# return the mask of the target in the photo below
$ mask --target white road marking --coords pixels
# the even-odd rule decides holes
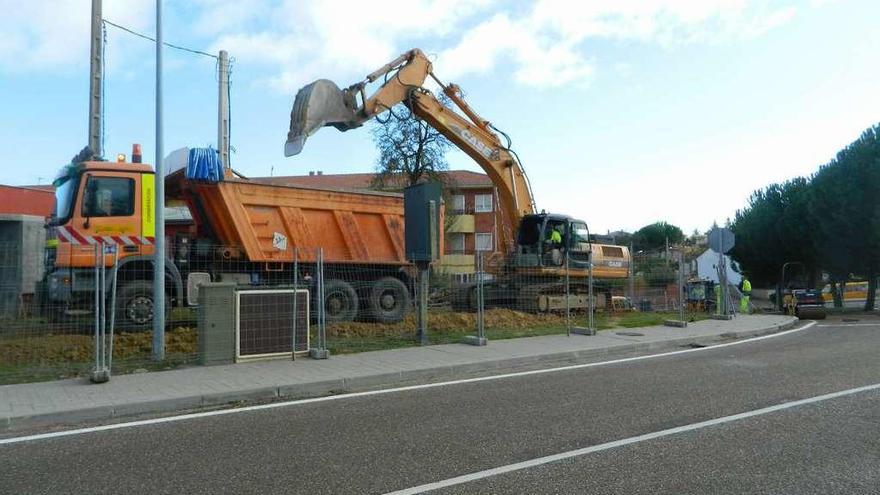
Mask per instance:
[[[401,490],[390,492],[385,495],[408,495],[417,494],[475,481],[495,476],[602,451],[655,439],[772,413],[797,407],[861,393],[880,390],[880,383],[789,402],[750,411],[659,431],[547,456],[485,470]]]
[[[732,342],[704,347],[598,362],[564,366],[457,380],[351,393],[249,406],[239,408],[225,409],[148,419],[90,427],[0,439],[0,445],[4,445],[120,429],[232,414],[338,400],[396,393],[455,385],[481,382],[525,376],[566,371],[645,360],[717,349],[725,347],[744,344],[787,335],[811,328],[817,322],[811,322],[803,326],[785,331]]]
[[[850,323],[828,324],[829,323],[817,325],[819,327],[850,327],[873,326],[880,326],[880,322],[876,323]]]

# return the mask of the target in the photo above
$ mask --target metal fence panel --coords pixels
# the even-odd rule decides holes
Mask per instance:
[[[241,355],[288,353],[293,344],[301,353],[311,347],[313,357],[422,345],[418,332],[419,271],[415,266],[396,263],[354,263],[325,258],[323,246],[297,246],[293,262],[250,262],[240,248],[201,241],[169,238],[167,249],[166,360],[157,363],[152,360],[152,246],[127,243],[102,257],[106,276],[96,275],[95,245],[40,249],[45,275],[23,284],[21,245],[0,244],[0,384],[81,376],[105,365],[115,374],[216,362],[214,354],[206,362],[199,346],[198,287],[210,281],[233,285],[239,291],[301,291],[303,297],[273,296],[266,292],[253,303],[246,296],[238,309],[244,351]],[[691,320],[707,316],[715,308],[711,291],[683,278],[681,258],[663,252],[634,254],[629,272],[619,278],[590,277],[589,261],[546,256],[544,269],[517,265],[516,260],[485,251],[476,254],[473,272],[450,274],[433,267],[426,288],[426,345],[457,343],[470,336],[490,341],[518,337],[577,333],[577,329],[604,329],[661,324],[665,318]],[[309,322],[309,332],[294,337],[289,323],[296,311],[298,326]],[[95,330],[103,320],[107,336],[97,342],[105,355],[96,354]],[[94,316],[104,306],[103,319]]]

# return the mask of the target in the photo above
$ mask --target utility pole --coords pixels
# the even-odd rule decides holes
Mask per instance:
[[[156,127],[155,186],[156,195],[155,206],[155,240],[153,284],[153,299],[154,303],[152,349],[152,356],[155,361],[163,361],[165,356],[165,232],[164,211],[165,197],[164,193],[163,138],[163,132],[162,67],[163,38],[162,33],[162,0],[156,0],[156,62],[155,123]]]
[[[90,49],[91,53],[90,59],[89,100],[89,128],[88,145],[95,157],[103,157],[102,138],[102,92],[103,82],[102,77],[103,69],[102,0],[92,0],[92,7]]]
[[[220,160],[224,168],[230,169],[229,155],[230,153],[229,130],[230,123],[229,118],[229,67],[228,52],[224,50],[220,50],[218,60],[218,79],[219,83],[218,94],[218,138],[217,143]]]

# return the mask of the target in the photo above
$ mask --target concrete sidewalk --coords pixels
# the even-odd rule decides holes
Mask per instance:
[[[94,385],[84,378],[47,382],[0,386],[0,431],[84,421],[105,420],[133,415],[163,413],[222,405],[234,402],[263,401],[280,398],[299,398],[444,379],[460,378],[509,370],[547,366],[564,361],[585,361],[598,356],[677,348],[692,343],[707,345],[732,338],[740,338],[776,332],[794,326],[796,319],[784,316],[766,315],[739,316],[733,321],[708,320],[690,324],[687,328],[653,327],[601,331],[597,336],[557,335],[492,341],[485,348],[456,344],[417,347],[334,356],[327,360],[278,360],[114,376],[107,384]]]

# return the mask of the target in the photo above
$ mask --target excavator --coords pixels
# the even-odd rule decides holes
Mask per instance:
[[[527,175],[511,144],[509,136],[482,117],[465,101],[461,89],[453,83],[445,84],[434,74],[431,61],[420,49],[411,49],[368,75],[362,80],[343,89],[328,79],[319,79],[301,88],[297,93],[292,110],[285,151],[287,158],[300,153],[308,137],[323,127],[330,126],[344,132],[357,128],[401,103],[416,117],[435,129],[474,160],[490,178],[496,189],[499,201],[499,239],[502,256],[490,259],[487,270],[494,278],[483,287],[487,305],[513,305],[527,311],[543,312],[569,308],[586,308],[590,263],[598,291],[610,301],[610,289],[602,289],[602,281],[627,278],[630,264],[630,253],[626,247],[591,243],[586,222],[563,215],[538,212]],[[429,76],[451,102],[446,106],[424,85]],[[456,306],[473,307],[473,288],[466,288],[456,300]],[[378,88],[368,95],[368,85],[382,79]]]

